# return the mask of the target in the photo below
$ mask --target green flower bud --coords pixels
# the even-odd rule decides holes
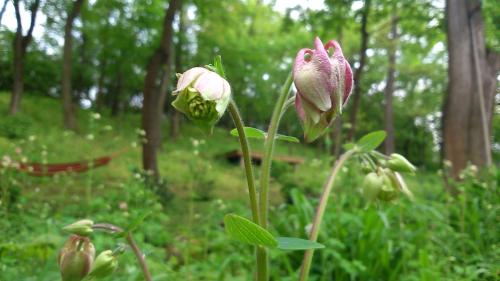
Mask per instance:
[[[387,162],[387,167],[396,172],[409,173],[413,174],[416,170],[416,167],[411,164],[405,157],[399,154],[394,153],[390,155],[390,159]]]
[[[383,183],[379,194],[378,195],[378,199],[387,202],[396,199],[399,193],[399,188],[396,182],[394,182],[392,178],[387,174],[383,173],[382,177]],[[389,173],[393,173],[391,172],[389,171]]]
[[[66,226],[62,229],[67,232],[81,236],[89,236],[93,231],[92,227],[93,225],[93,221],[91,220],[85,219]]]
[[[95,254],[95,249],[89,238],[79,236],[75,235],[71,235],[65,243],[58,256],[58,263],[61,273],[62,281],[81,281],[89,273]]]
[[[371,201],[375,200],[378,196],[384,183],[383,178],[378,175],[378,174],[374,172],[370,172],[372,173],[367,174],[364,179],[362,192],[365,199]]]
[[[95,278],[102,278],[106,277],[110,275],[116,270],[118,266],[118,262],[116,258],[111,250],[106,250],[99,254],[96,259],[92,266],[92,268],[89,274],[90,277]]]

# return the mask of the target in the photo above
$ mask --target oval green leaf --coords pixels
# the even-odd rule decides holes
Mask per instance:
[[[384,140],[386,136],[386,132],[382,130],[378,131],[376,131],[368,134],[364,136],[358,141],[358,145],[363,151],[368,152],[373,150],[377,148]]]
[[[249,244],[274,248],[278,245],[278,242],[274,236],[269,232],[265,229],[249,220],[243,217],[239,216],[235,214],[227,214],[224,218],[225,230],[229,237],[235,240]]]
[[[324,248],[324,245],[320,244],[320,243],[308,240],[298,238],[288,237],[277,237],[278,244],[277,248],[279,249],[286,250],[303,250],[316,249],[320,249]]]
[[[247,138],[261,139],[265,139],[266,135],[267,134],[263,131],[252,127],[244,127],[245,134]],[[236,128],[232,130],[231,130],[230,134],[237,137],[239,136],[239,134]]]

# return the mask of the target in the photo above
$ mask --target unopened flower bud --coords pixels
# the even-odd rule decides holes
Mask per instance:
[[[416,167],[411,164],[405,157],[399,154],[394,153],[390,155],[390,159],[387,162],[387,167],[396,172],[409,173],[413,174],[416,170]]]
[[[114,256],[112,251],[110,250],[106,250],[99,254],[96,259],[92,266],[92,268],[89,274],[90,277],[95,278],[102,278],[106,277],[110,275],[116,270],[118,266],[118,262],[116,257]]]
[[[384,172],[381,176],[383,183],[377,198],[380,200],[388,202],[393,200],[396,199],[399,193],[399,188],[397,184],[393,179],[392,177],[385,173]]]
[[[81,281],[89,273],[95,254],[95,249],[89,238],[75,235],[71,235],[65,243],[58,256],[58,263],[61,273],[62,281]]]
[[[342,108],[347,101],[351,93],[353,82],[351,67],[343,55],[342,50],[338,42],[331,40],[324,46],[319,38],[315,38],[315,49],[303,49],[299,51],[294,62],[293,73],[294,83],[297,89],[297,93],[295,101],[296,110],[303,124],[305,140],[309,142],[314,140],[324,133],[338,115],[341,114]],[[333,51],[331,55],[327,53],[331,47]]]
[[[199,67],[195,67],[182,74],[179,78],[176,90],[172,93],[178,96],[172,104],[176,109],[183,113],[198,126],[211,133],[214,125],[223,115],[229,103],[231,95],[231,89],[229,83],[218,74],[205,68]]]
[[[378,174],[374,172],[370,172],[372,173],[367,174],[363,182],[363,187],[362,192],[365,199],[371,201],[375,200],[378,196],[384,183],[383,178],[378,175]]]
[[[81,236],[89,236],[93,231],[92,227],[93,225],[93,221],[91,220],[85,219],[66,226],[62,229],[67,232]]]

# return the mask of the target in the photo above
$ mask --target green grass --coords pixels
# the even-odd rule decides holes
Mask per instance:
[[[32,177],[18,172],[1,170],[0,179],[0,280],[59,280],[56,256],[66,237],[60,227],[82,218],[90,218],[97,222],[108,222],[123,226],[147,211],[153,212],[134,234],[144,251],[156,280],[250,280],[254,254],[250,247],[228,240],[221,225],[223,215],[232,212],[249,217],[245,175],[240,167],[227,163],[220,155],[238,147],[237,139],[229,135],[228,130],[219,127],[209,139],[187,123],[183,124],[181,136],[175,141],[169,139],[165,123],[165,144],[159,155],[160,172],[166,183],[159,189],[153,190],[140,173],[140,147],[131,146],[139,141],[136,131],[141,121],[138,113],[127,113],[117,118],[111,118],[105,114],[98,120],[92,118],[92,112],[83,110],[78,111],[79,129],[76,134],[63,131],[59,100],[27,95],[23,99],[21,113],[15,118],[5,116],[9,95],[0,92],[0,157],[7,155],[18,160],[25,157],[30,161],[65,162],[108,155],[125,147],[130,148],[106,166],[86,173],[45,178]],[[316,254],[310,280],[498,280],[500,253],[498,218],[500,198],[498,192],[500,173],[495,170],[480,176],[469,174],[463,182],[454,184],[461,192],[459,196],[452,196],[444,191],[442,179],[433,172],[419,172],[416,176],[408,178],[408,184],[415,194],[415,200],[402,199],[398,203],[368,206],[358,193],[363,174],[353,160],[342,173],[327,211],[319,240],[327,247]],[[302,156],[307,162],[294,169],[282,163],[276,163],[272,171],[272,233],[284,236],[306,237],[305,229],[313,214],[317,196],[326,177],[331,159],[317,150],[296,144],[278,143],[277,154]],[[271,251],[273,280],[296,280],[302,252]],[[110,280],[142,280],[132,254],[128,250],[120,259],[120,268]],[[119,241],[101,233],[92,237],[98,251],[113,249]],[[174,196],[169,202],[162,199],[167,191]],[[263,144],[252,142],[254,150],[261,150]],[[194,147],[193,140],[205,140],[204,144]]]

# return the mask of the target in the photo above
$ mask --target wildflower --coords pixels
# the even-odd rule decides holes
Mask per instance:
[[[65,243],[58,256],[58,263],[63,281],[81,281],[89,272],[95,256],[95,250],[94,246],[88,238],[75,235],[71,235]]]
[[[297,94],[295,100],[295,104],[297,112],[303,124],[305,139],[309,142],[314,140],[323,134],[337,116],[341,113],[343,105],[346,103],[351,93],[353,81],[350,65],[344,57],[340,46],[336,41],[330,40],[325,46],[317,36],[315,42],[315,49],[301,49],[298,53],[296,57],[293,69],[293,73],[294,83],[297,89]],[[332,47],[333,53],[329,56],[328,51]]]
[[[229,83],[217,73],[201,67],[194,67],[181,75],[178,81],[176,90],[172,94],[178,96],[172,104],[176,109],[183,113],[192,121],[197,125],[209,133],[211,133],[215,124],[223,115],[229,103],[231,95],[231,91]]]

